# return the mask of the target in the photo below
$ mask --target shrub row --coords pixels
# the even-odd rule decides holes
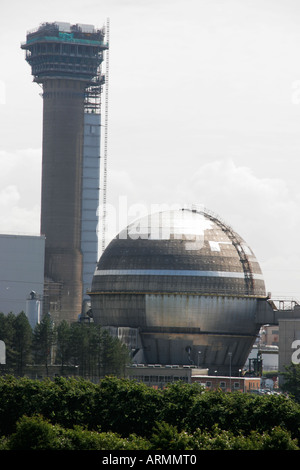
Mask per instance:
[[[59,426],[65,429],[71,429],[79,426],[90,432],[114,433],[123,439],[128,439],[132,434],[147,439],[153,439],[153,429],[160,423],[165,423],[182,436],[198,436],[202,433],[209,433],[211,439],[216,438],[214,432],[216,428],[237,439],[242,436],[249,438],[255,433],[270,435],[277,430],[288,433],[291,439],[300,442],[300,405],[283,395],[253,396],[238,392],[230,393],[203,391],[198,384],[175,383],[162,390],[155,390],[143,384],[128,380],[106,377],[98,385],[82,379],[58,378],[52,381],[48,380],[38,381],[25,378],[0,377],[0,435],[7,437],[17,432],[17,424],[23,416],[32,417],[39,414],[51,425]]]
[[[249,436],[235,435],[229,431],[220,430],[216,425],[211,432],[198,430],[194,434],[189,434],[183,431],[178,432],[177,428],[165,423],[157,424],[149,440],[132,434],[127,438],[122,438],[118,434],[110,432],[101,432],[89,431],[79,426],[72,429],[66,429],[58,425],[53,425],[40,416],[28,417],[24,416],[17,423],[16,432],[7,438],[3,438],[0,442],[0,450],[130,450],[166,450],[170,451],[197,450],[299,450],[297,441],[292,439],[290,433],[277,427],[266,433],[260,434],[252,430]]]

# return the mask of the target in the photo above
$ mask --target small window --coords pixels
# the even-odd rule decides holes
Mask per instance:
[[[158,382],[158,376],[150,376],[150,382]]]
[[[206,387],[209,388],[211,388],[212,384],[212,382],[211,381],[207,381],[206,383]]]
[[[238,382],[234,382],[234,389],[239,389],[240,387],[240,383]]]
[[[221,383],[220,381],[220,387],[224,389],[226,388],[226,383],[222,381]]]

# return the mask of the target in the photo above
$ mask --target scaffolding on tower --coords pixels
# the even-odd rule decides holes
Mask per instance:
[[[108,47],[106,51],[106,56],[105,63],[106,61],[105,82],[105,104],[104,127],[104,141],[103,164],[102,197],[102,218],[101,223],[102,227],[101,236],[101,251],[103,252],[105,248],[106,242],[106,223],[107,209],[106,205],[107,191],[107,167],[108,145],[108,104],[109,82],[109,19],[107,19],[106,28],[106,39]]]

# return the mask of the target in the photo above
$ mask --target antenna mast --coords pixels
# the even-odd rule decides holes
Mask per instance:
[[[108,47],[106,51],[106,61],[105,84],[105,111],[104,134],[104,145],[103,168],[103,187],[102,210],[102,237],[101,244],[102,254],[104,250],[106,242],[106,207],[107,175],[107,169],[108,135],[108,103],[109,81],[109,18],[107,18],[106,29],[106,39]]]

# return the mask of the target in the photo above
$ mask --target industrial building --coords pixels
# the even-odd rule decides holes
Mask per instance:
[[[42,303],[44,284],[44,266],[45,236],[0,234],[0,312],[7,314],[11,312],[17,314],[23,311],[26,313],[28,308],[28,301],[31,292],[35,292],[36,302],[36,307],[35,312],[42,308]]]
[[[254,392],[260,389],[260,377],[248,377],[240,375],[236,377],[228,375],[223,376],[219,376],[215,373],[214,375],[207,375],[207,370],[187,365],[183,366],[175,365],[169,365],[165,366],[159,365],[152,365],[146,366],[143,364],[135,364],[127,368],[127,377],[133,380],[144,383],[152,387],[157,389],[166,387],[168,384],[180,381],[187,383],[198,383],[206,390],[239,391],[245,393]]]
[[[104,77],[101,72],[101,66],[104,57],[103,53],[109,47],[105,42],[104,29],[96,29],[91,25],[54,22],[43,24],[33,31],[27,33],[26,40],[20,47],[26,51],[26,60],[30,64],[34,81],[43,87],[43,110],[42,181],[41,214],[41,234],[46,237],[45,248],[45,310],[50,312],[55,322],[64,319],[70,322],[76,321],[81,312],[86,290],[90,284],[97,261],[98,253],[97,226],[98,222],[97,209],[99,204],[100,132],[100,100]]]
[[[279,325],[279,369],[298,357],[300,309],[296,304],[289,311],[276,307],[266,292],[261,269],[250,247],[229,225],[211,212],[197,208],[168,211],[143,218],[125,228],[107,247],[98,262],[98,240],[97,235],[100,177],[101,97],[103,84],[107,82],[100,68],[110,45],[105,40],[105,30],[89,25],[54,22],[45,23],[27,34],[26,41],[21,46],[31,67],[34,81],[42,87],[43,109],[43,143],[41,215],[41,236],[38,242],[45,243],[38,264],[44,267],[43,275],[39,274],[37,284],[22,278],[22,272],[14,271],[19,283],[18,293],[10,298],[9,311],[24,311],[24,302],[34,325],[39,314],[37,303],[43,287],[43,312],[49,312],[56,323],[63,319],[70,322],[77,321],[85,300],[91,300],[93,319],[125,342],[131,350],[134,365],[129,373],[136,377],[138,369],[147,383],[160,376],[167,381],[180,379],[189,381],[202,380],[193,375],[197,366],[213,376],[217,370],[219,377],[239,377],[239,371],[243,368],[262,325]],[[22,294],[22,307],[10,301],[18,297],[23,282],[25,290]],[[1,250],[5,255],[5,240],[0,238]],[[103,193],[105,198],[106,179],[104,171]],[[22,265],[22,269],[34,260],[27,260]],[[249,387],[257,387],[257,382],[249,382]],[[14,258],[11,247],[6,255]],[[26,253],[21,250],[19,262]],[[5,295],[1,300],[5,311]],[[212,381],[205,375],[206,385]],[[224,388],[228,389],[228,381],[224,380]],[[153,375],[153,363],[158,367]],[[1,279],[8,280],[4,272]],[[22,236],[19,243],[26,243]]]
[[[262,272],[253,252],[243,239],[227,224],[209,211],[192,208],[162,212],[144,217],[129,225],[112,240],[100,258],[94,275],[90,294],[94,320],[124,341],[132,351],[133,363],[168,365],[192,365],[207,369],[209,374],[238,376],[244,366],[262,325],[278,325],[279,319],[286,320],[291,313],[277,308],[266,293]],[[293,315],[299,318],[300,310],[293,310]]]
[[[131,224],[110,243],[102,255],[96,269],[90,293],[94,320],[128,342],[137,363],[164,364],[200,364],[211,373],[217,369],[219,374],[227,374],[230,366],[233,374],[238,375],[238,371],[243,367],[261,326],[261,318],[270,308],[260,267],[251,249],[234,230],[210,212],[190,209],[181,209],[152,214]]]

